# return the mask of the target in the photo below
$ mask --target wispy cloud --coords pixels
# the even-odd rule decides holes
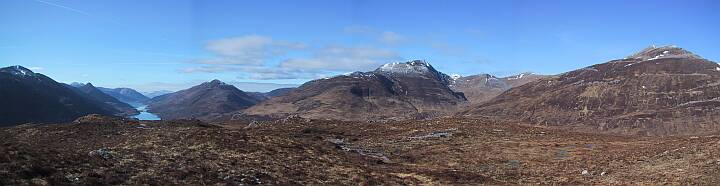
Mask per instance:
[[[383,31],[367,26],[349,26],[342,29],[346,33],[360,35],[373,38],[378,42],[382,44],[390,45],[394,45],[399,44],[403,42],[408,41],[408,37],[407,37],[396,32],[390,31]]]
[[[243,79],[267,80],[290,79],[315,79],[324,77],[327,75],[323,71],[317,70],[297,69],[293,68],[271,67],[249,67],[242,70],[247,73],[244,75],[238,76],[238,78]]]
[[[56,7],[69,11],[84,15],[94,17],[94,15],[85,11],[84,11],[70,7],[62,5],[55,3],[50,2],[42,0],[34,0],[34,1],[48,5]]]
[[[312,58],[294,58],[283,61],[280,66],[284,68],[315,70],[342,71],[360,71],[369,70],[378,66],[381,64],[399,60],[402,59],[398,53],[393,51],[367,47],[356,47],[328,46],[316,52]]]
[[[483,37],[487,34],[485,32],[479,29],[473,28],[469,29],[466,29],[466,32],[470,34],[472,36],[479,38]]]
[[[193,67],[181,69],[178,71],[185,73],[217,73],[224,72],[237,71],[241,70],[241,68],[232,66],[224,65],[204,65],[206,66]]]
[[[196,63],[207,64],[230,65],[262,65],[269,59],[276,56],[284,54],[287,50],[296,49],[302,49],[306,47],[306,44],[275,40],[269,37],[257,35],[248,35],[246,36],[221,39],[210,41],[205,48],[218,56],[217,58],[201,60],[196,61]]]
[[[343,28],[343,31],[347,33],[354,34],[365,34],[375,32],[375,31],[372,27],[366,26],[359,26],[355,25],[357,26],[348,26]]]
[[[406,40],[405,36],[403,36],[397,33],[390,31],[385,31],[380,34],[379,39],[380,42],[389,45],[393,45],[398,44]]]
[[[177,71],[183,73],[240,73],[237,78],[262,80],[277,79],[312,79],[324,77],[336,73],[352,71],[365,71],[373,69],[384,63],[393,62],[401,60],[400,54],[394,51],[375,47],[361,47],[334,45],[322,47],[309,47],[303,43],[278,40],[269,37],[257,35],[247,35],[238,37],[219,39],[208,42],[205,49],[214,54],[216,57],[192,61],[197,66],[179,69]],[[396,43],[403,39],[399,34],[389,32],[385,34],[384,42]],[[283,59],[283,55],[291,51],[300,52],[308,57],[292,57]]]

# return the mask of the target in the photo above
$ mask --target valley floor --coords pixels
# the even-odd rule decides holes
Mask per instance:
[[[276,184],[280,185],[311,184],[355,184],[359,182],[370,184],[476,184],[605,184],[692,184],[720,185],[720,136],[654,137],[635,137],[582,133],[499,121],[447,118],[431,120],[379,123],[371,123],[292,119],[277,122],[256,124],[251,127],[239,124],[211,125],[196,121],[100,121],[57,125],[23,126],[0,129],[0,185],[120,184],[183,185],[201,185]]]

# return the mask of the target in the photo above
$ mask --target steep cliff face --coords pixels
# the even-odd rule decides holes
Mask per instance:
[[[513,88],[484,104],[459,114],[472,117],[484,116],[526,120],[537,124],[559,126],[567,126],[588,130],[635,134],[660,135],[676,135],[701,133],[720,130],[720,106],[720,67],[717,63],[709,61],[681,48],[670,46],[664,47],[651,47],[626,58],[591,66]]]
[[[245,110],[235,117],[261,117],[278,118],[293,115],[309,118],[349,120],[413,119],[433,117],[449,113],[455,110],[458,105],[467,103],[466,98],[460,93],[452,91],[448,86],[450,82],[450,77],[436,70],[425,61],[416,60],[404,63],[398,63],[386,64],[371,72],[357,72],[325,79],[311,81],[284,95],[276,97]]]

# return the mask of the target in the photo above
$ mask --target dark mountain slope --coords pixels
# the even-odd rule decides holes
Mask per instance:
[[[109,88],[97,87],[100,91],[117,99],[128,104],[143,103],[149,100],[151,98],[146,97],[146,96],[130,88],[117,88],[111,89]]]
[[[123,115],[134,115],[139,113],[134,107],[111,96],[101,91],[90,83],[88,83],[83,85],[75,88],[81,95],[85,95],[88,98],[96,101],[102,103],[106,104],[107,108],[117,113],[123,113]]]
[[[668,46],[666,47],[651,47],[629,57],[591,66],[513,88],[485,104],[462,113],[467,116],[486,116],[522,119],[538,124],[557,126],[566,126],[593,131],[607,131],[630,134],[671,135],[694,134],[720,130],[720,67],[717,63],[709,61],[678,47]]]
[[[211,120],[219,117],[224,114],[244,109],[253,105],[260,101],[231,85],[222,82],[218,80],[213,80],[188,89],[156,97],[148,101],[149,112],[154,113],[164,119],[195,118],[205,120]]]
[[[102,105],[79,94],[75,91],[67,87],[63,84],[59,83],[44,75],[35,73],[28,69],[21,66],[13,66],[0,69],[0,106],[0,126],[5,126],[21,124],[30,122],[41,123],[51,123],[71,121],[78,117],[85,115],[94,113],[106,115],[113,115],[117,113],[102,106]]]
[[[264,101],[270,99],[270,98],[279,96],[284,95],[292,91],[297,88],[280,88],[267,92],[245,92],[249,95],[254,97],[259,100]]]

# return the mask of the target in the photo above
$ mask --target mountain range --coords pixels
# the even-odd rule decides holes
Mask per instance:
[[[153,98],[159,96],[171,93],[173,93],[173,91],[164,90],[160,90],[158,91],[142,92],[143,95],[149,98]]]
[[[720,65],[676,46],[656,47],[652,46],[628,57],[590,66],[529,83],[509,90],[489,101],[459,114],[469,117],[481,116],[508,119],[517,119],[540,125],[569,127],[589,131],[606,131],[616,133],[648,135],[667,135],[704,133],[720,130],[720,109]]]
[[[100,104],[101,106],[106,107],[107,110],[111,110],[117,113],[124,113],[121,115],[134,115],[139,113],[133,106],[114,97],[105,93],[90,83],[85,84],[73,83],[68,87],[74,90],[79,94],[87,98],[105,104]]]
[[[59,83],[44,75],[32,71],[22,66],[13,66],[0,69],[0,99],[2,99],[2,107],[0,107],[0,126],[5,126],[16,125],[26,123],[45,123],[64,122],[73,120],[78,117],[89,114],[120,115],[126,115],[125,111],[116,110],[111,106],[103,102],[93,99],[66,85]]]
[[[488,74],[466,76],[448,75],[438,71],[428,62],[421,60],[385,64],[372,71],[350,73],[310,81],[296,88],[284,88],[265,93],[244,91],[218,80],[203,83],[188,89],[151,98],[126,87],[112,89],[77,83],[65,85],[20,66],[1,68],[0,94],[6,102],[0,120],[4,126],[33,122],[43,123],[65,121],[90,113],[125,116],[138,113],[129,103],[147,103],[149,111],[165,119],[197,119],[209,121],[236,120],[262,120],[292,117],[356,121],[399,120],[423,119],[444,116],[514,120],[540,125],[616,133],[650,135],[693,134],[720,131],[719,119],[720,93],[720,65],[677,46],[653,46],[626,57],[556,75],[543,75],[525,73],[501,78]]]
[[[436,70],[429,63],[419,60],[402,63],[393,63],[384,65],[371,72],[356,72],[338,76],[310,81],[287,94],[275,97],[247,109],[233,117],[281,118],[294,115],[302,117],[345,120],[412,119],[434,117],[450,113],[460,106],[468,102],[463,94],[452,90],[449,86],[452,80],[449,76]]]
[[[109,88],[97,87],[98,89],[104,93],[117,99],[125,103],[133,103],[138,104],[143,103],[149,100],[150,98],[130,88]]]
[[[450,84],[450,88],[458,92],[462,92],[468,99],[472,103],[480,103],[488,100],[511,88],[549,76],[543,75],[539,75],[528,72],[516,75],[500,78],[494,76],[489,74],[482,74],[463,77],[455,76]]]

